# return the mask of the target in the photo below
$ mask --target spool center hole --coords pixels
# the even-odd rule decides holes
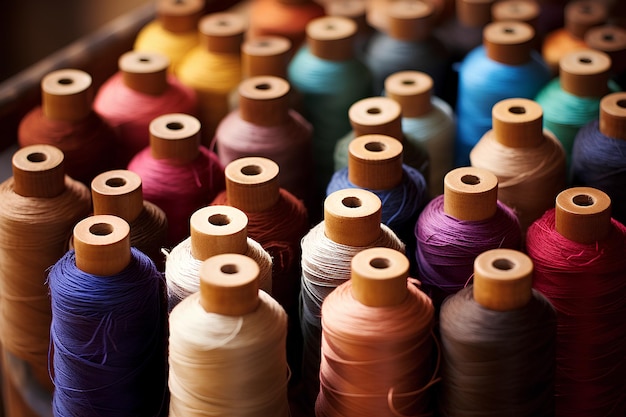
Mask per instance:
[[[376,269],[385,269],[390,267],[390,263],[389,259],[383,258],[374,258],[369,261],[370,266]]]
[[[73,84],[74,80],[69,78],[62,78],[57,81],[57,83],[63,85],[69,85]]]
[[[229,26],[229,22],[226,20],[221,20],[217,21],[217,26],[219,26],[224,27]]]
[[[92,235],[101,236],[105,236],[109,235],[114,232],[113,231],[113,227],[111,224],[107,223],[95,223],[89,227],[89,231]]]
[[[330,31],[334,31],[336,29],[334,25],[332,24],[327,24],[325,27],[326,30]]]
[[[26,157],[28,161],[36,163],[40,163],[46,161],[47,159],[47,155],[43,153],[37,152],[29,154]]]
[[[592,205],[594,204],[594,200],[592,196],[588,195],[580,194],[582,195],[577,195],[573,197],[572,201],[575,205],[583,207],[587,207]]]
[[[514,106],[509,108],[509,112],[515,114],[524,114],[526,113],[526,109],[524,107],[518,106]]]
[[[592,59],[587,57],[582,57],[578,59],[581,64],[583,64],[587,65],[592,63]]]
[[[255,85],[255,89],[262,90],[267,90],[271,89],[271,85],[267,83],[263,83]]]
[[[250,176],[254,176],[258,175],[262,173],[262,169],[260,166],[256,165],[248,165],[241,168],[241,172],[243,175]]]
[[[371,152],[381,152],[385,150],[386,149],[386,145],[384,143],[380,142],[370,142],[365,144],[365,149]]]
[[[105,183],[108,187],[116,188],[125,186],[127,182],[124,178],[116,177],[115,178],[111,178],[106,180]]]
[[[401,82],[402,85],[411,86],[415,85],[416,84],[415,80],[407,79],[403,80]]]
[[[367,109],[366,113],[374,115],[382,113],[382,111],[381,109],[377,107],[375,107]]]
[[[180,130],[184,128],[184,126],[182,123],[178,122],[171,122],[166,124],[166,128],[170,130]]]
[[[239,272],[239,269],[237,265],[233,264],[226,264],[222,266],[221,265],[220,271],[225,274],[235,274]]]
[[[604,41],[611,42],[615,41],[615,38],[613,34],[609,33],[606,33],[602,35],[602,38]]]
[[[224,226],[229,225],[231,221],[229,217],[227,215],[223,214],[215,214],[210,216],[209,215],[208,221],[211,225],[218,226]]]
[[[583,14],[589,14],[592,12],[592,8],[588,5],[584,4],[586,5],[581,5],[579,11]]]
[[[147,63],[151,62],[150,58],[146,57],[141,57],[137,60],[142,63]]]
[[[625,108],[626,110],[626,99],[621,99],[616,102],[616,105],[622,108]]]
[[[513,34],[515,33],[515,29],[510,27],[506,27],[502,29],[505,34]]]
[[[513,269],[515,265],[511,260],[503,258],[499,258],[501,259],[497,259],[492,262],[492,266],[496,269],[500,270],[505,271]]]
[[[474,175],[473,175],[467,174],[469,175],[463,175],[461,178],[461,182],[468,185],[478,185],[480,182],[480,178]]]
[[[350,208],[356,208],[361,207],[362,203],[360,199],[357,197],[345,197],[342,201],[342,203],[345,207]]]
[[[271,42],[266,40],[261,40],[256,43],[257,46],[262,48],[266,48],[271,46]]]

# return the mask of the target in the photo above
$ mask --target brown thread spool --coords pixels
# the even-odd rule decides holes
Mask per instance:
[[[403,302],[408,295],[407,284],[409,261],[401,252],[388,248],[370,248],[357,253],[351,260],[351,292],[354,298],[364,305],[375,307],[384,307],[397,305]]]
[[[417,71],[401,71],[393,74],[386,78],[385,83],[385,92],[387,96],[399,103],[402,110],[402,117],[419,117],[429,112],[432,108],[431,99],[432,95],[433,81],[431,77],[425,73]]]
[[[118,216],[131,224],[138,217],[144,208],[144,203],[142,191],[142,184],[140,176],[132,171],[124,170],[113,170],[102,173],[93,179],[91,187],[94,215],[108,214]]]
[[[503,100],[495,104],[492,109],[493,128],[492,130],[495,140],[508,147],[517,148],[538,146],[546,139],[544,135],[553,135],[547,131],[543,132],[543,111],[540,105],[530,99],[516,98]]]
[[[603,135],[617,139],[626,140],[626,92],[615,92],[607,95],[603,97],[600,103],[599,128],[600,131]]]
[[[533,265],[532,260],[522,252],[510,249],[493,249],[478,255],[474,263],[473,292],[474,301],[488,309],[498,311],[509,311],[518,309],[528,304],[532,297],[532,287]]]
[[[333,61],[339,61],[351,59],[354,55],[354,42],[357,30],[357,26],[356,22],[348,18],[340,16],[327,16],[314,19],[306,25],[307,44],[310,49],[311,54],[320,58]]]
[[[159,0],[156,4],[156,9],[157,17],[163,28],[167,31],[177,33],[191,32],[197,30],[198,22],[204,11],[205,4],[205,0]]]
[[[611,229],[611,201],[608,195],[597,189],[589,187],[573,187],[563,191],[556,197],[555,214],[555,230],[564,237],[572,241],[584,244],[588,244],[602,240],[607,236]]]
[[[190,227],[191,253],[194,258],[200,260],[206,260],[216,255],[228,253],[241,254],[245,254],[248,248],[247,237],[247,232],[248,218],[242,211],[234,207],[221,205],[215,205],[202,208],[193,213],[190,219]]]
[[[592,28],[585,33],[584,41],[590,48],[604,52],[611,58],[612,72],[616,74],[620,74],[626,70],[626,29],[621,27],[604,25]]]
[[[387,10],[388,16],[388,27],[387,31],[390,37],[400,40],[409,41],[419,41],[424,40],[430,37],[434,26],[434,15],[435,11],[433,5],[424,1],[414,0],[402,0],[390,3]]]
[[[42,109],[44,116],[52,120],[59,120],[73,122],[84,120],[91,113],[94,94],[91,75],[83,71],[75,69],[61,69],[48,74],[43,78],[41,83],[42,97]]]
[[[292,53],[292,43],[288,38],[280,36],[271,36],[267,35],[245,40],[241,46],[242,68],[242,73],[244,78],[265,75],[287,78],[287,69]]]
[[[366,246],[377,240],[381,232],[382,205],[380,199],[370,191],[359,189],[343,189],[332,193],[324,200],[324,232],[327,238],[337,243],[350,246],[359,247]]]
[[[159,53],[139,51],[131,51],[124,54],[119,58],[118,63],[124,85],[131,89],[145,94],[158,96],[164,93],[168,87],[167,77],[167,73],[170,63],[169,58]]]
[[[116,216],[108,215],[90,216],[82,220],[74,227],[73,240],[75,251],[75,260],[77,268],[86,273],[102,276],[109,276],[117,274],[124,270],[129,264],[131,259],[130,238],[130,227],[126,221]]]
[[[567,4],[564,9],[564,27],[566,31],[574,37],[579,39],[583,39],[586,33],[590,28],[604,24],[607,20],[608,16],[608,11],[606,7],[602,2],[587,0],[577,0]]]
[[[402,129],[402,110],[398,102],[388,97],[369,97],[358,101],[351,106],[348,113],[349,119],[354,132],[354,136],[357,137],[368,134],[383,134],[394,138],[399,141],[403,141],[404,135]]]
[[[488,24],[492,20],[491,13],[491,7],[495,0],[456,0],[456,15],[459,22],[468,27],[482,27]]]
[[[151,154],[154,159],[167,159],[181,164],[185,164],[194,160],[198,157],[201,138],[200,135],[201,126],[199,120],[192,116],[184,114],[168,114],[155,118],[150,124],[150,144]]]
[[[487,57],[498,62],[509,65],[519,65],[528,62],[531,58],[532,43],[535,35],[534,29],[528,24],[522,22],[508,21],[492,22],[486,26],[483,31],[483,43]]]
[[[533,0],[506,0],[494,2],[491,7],[491,13],[493,21],[518,21],[526,23],[533,27],[536,31],[537,25],[537,21],[541,11],[541,8],[539,3]]]
[[[200,303],[206,312],[230,316],[241,316],[255,311],[259,303],[259,268],[255,261],[243,255],[237,254],[221,254],[212,257],[204,261],[200,268]]]
[[[238,89],[239,95],[239,111],[240,115],[243,120],[256,125],[265,126],[277,126],[287,124],[290,118],[289,112],[290,106],[290,83],[284,79],[273,76],[255,76],[241,82]]]
[[[241,47],[246,29],[246,23],[244,17],[236,13],[222,12],[209,14],[205,16],[199,21],[198,28],[201,35],[201,43],[209,52],[221,54],[240,54]]]
[[[384,135],[371,134],[358,137],[352,140],[349,145],[348,168],[348,180],[353,184],[361,188],[373,190],[384,190],[391,189],[401,184],[403,176],[402,153],[402,144],[395,139]]]
[[[63,152],[57,148],[51,145],[39,144],[41,145],[32,145],[24,147],[15,152],[12,158],[13,187],[14,192],[24,197],[51,198],[59,195],[66,190],[65,181],[64,158]]]
[[[367,22],[366,16],[367,14],[367,3],[363,0],[337,0],[324,3],[325,13],[329,16],[337,16],[349,18],[355,21],[357,25],[357,33],[363,34],[371,32],[372,29]]]
[[[488,170],[472,167],[462,167],[450,171],[444,178],[444,205],[443,209],[445,213],[459,220],[466,221],[478,221],[485,220],[491,217],[496,213],[497,205],[498,178]]]
[[[225,169],[226,183],[226,193],[229,204],[245,212],[260,212],[268,209],[276,204],[280,197],[280,191],[278,178],[279,168],[277,164],[269,159],[261,157],[245,157],[233,161],[227,165]]]
[[[561,88],[568,93],[581,97],[601,97],[605,95],[609,92],[608,82],[610,74],[611,62],[610,57],[602,52],[588,49],[568,53],[561,58],[559,62],[559,76]]]

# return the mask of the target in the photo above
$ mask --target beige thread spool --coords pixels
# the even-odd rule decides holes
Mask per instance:
[[[380,199],[370,191],[359,189],[346,189],[333,192],[324,200],[324,232],[327,238],[334,242],[350,246],[360,247],[369,245],[379,237],[381,232],[382,205]]]

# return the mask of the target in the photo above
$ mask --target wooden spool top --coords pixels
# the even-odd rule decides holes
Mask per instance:
[[[47,198],[56,197],[65,191],[65,179],[64,156],[63,152],[59,149],[51,145],[40,144],[23,147],[19,149],[13,154],[12,161],[13,189],[15,193],[24,197]]]
[[[388,32],[389,36],[395,39],[407,41],[421,41],[427,39],[431,36],[435,22],[435,7],[429,3],[419,0],[400,0],[398,1],[390,2],[388,8]]]
[[[609,233],[611,226],[611,201],[608,195],[597,189],[589,187],[574,187],[565,190],[557,195],[555,210],[555,228],[557,232],[569,240],[583,244],[588,244],[603,240]]]
[[[492,20],[491,13],[491,7],[495,0],[456,0],[456,15],[460,23],[467,27],[482,27],[488,24]]]
[[[366,0],[337,0],[333,1],[329,1],[324,4],[324,9],[327,16],[337,16],[349,18],[355,21],[357,25],[357,32],[361,33],[370,30],[366,17],[367,15],[367,5]]]
[[[200,19],[198,26],[202,43],[209,52],[224,54],[235,54],[240,55],[241,47],[247,27],[245,19],[242,15],[236,13],[224,12],[217,12],[206,15]]]
[[[511,249],[492,249],[477,256],[474,262],[473,295],[475,301],[482,306],[490,310],[501,311],[510,311],[518,309],[528,304],[532,297],[533,262],[525,253]]]
[[[236,207],[245,212],[259,212],[264,211],[274,206],[278,201],[280,197],[279,177],[279,165],[270,159],[262,157],[242,157],[231,162],[225,167],[226,187],[226,192],[229,205]]]
[[[432,110],[432,105],[431,101],[433,86],[433,79],[428,74],[418,71],[400,71],[386,77],[384,87],[386,96],[394,100],[400,104],[402,117],[409,118],[416,118],[428,113]]]
[[[220,254],[207,259],[201,265],[199,270],[200,280],[200,304],[206,312],[229,316],[242,316],[254,312],[259,304],[259,278],[260,268],[254,260],[244,255],[238,254]]]
[[[348,166],[348,178],[351,183],[361,188],[373,190],[387,190],[400,186],[403,176],[403,145],[394,138],[383,135],[371,134],[357,137],[352,140],[349,145]]]
[[[161,24],[164,30],[175,33],[195,32],[197,29],[198,22],[204,12],[205,0],[158,0],[156,4],[156,9],[157,17]]]
[[[174,161],[181,164],[185,164],[195,160],[199,154],[201,125],[198,119],[190,115],[178,113],[173,113],[156,117],[149,125],[151,154],[156,159],[166,159]]]
[[[92,77],[87,73],[83,71],[75,69],[62,69],[48,73],[41,81],[42,103],[42,111],[45,116],[52,120],[58,120],[74,122],[83,120],[91,114],[94,91],[92,85]]]
[[[86,273],[101,276],[109,276],[117,274],[124,270],[129,264],[131,259],[130,240],[130,225],[124,220],[114,215],[97,215],[82,219],[73,229],[73,243],[75,251],[76,267]]]
[[[543,132],[543,111],[540,105],[536,102],[532,100],[523,98],[513,98],[502,100],[492,107],[492,117],[493,133],[496,140],[506,146],[514,148],[528,148],[540,145],[545,139]]]
[[[600,131],[603,135],[617,139],[626,140],[626,92],[615,92],[607,95],[603,97],[600,103],[599,128]]]
[[[124,85],[131,89],[145,94],[157,96],[162,94],[168,89],[167,71],[170,64],[169,58],[162,54],[155,52],[129,51],[121,56],[118,61],[118,66],[121,72]]]
[[[255,125],[264,126],[278,126],[287,124],[290,117],[289,113],[290,105],[290,84],[286,79],[273,76],[255,76],[242,81],[239,85],[238,91],[239,95],[239,113],[241,118],[246,121]]]
[[[245,213],[235,207],[222,205],[215,205],[206,207],[199,209],[193,213],[190,219],[190,228],[191,250],[192,255],[195,259],[204,260],[219,254],[232,253],[245,254],[248,248],[247,239],[247,232],[248,218]]]
[[[535,28],[541,11],[541,6],[537,1],[531,0],[501,0],[493,3],[491,8],[492,20],[495,21],[520,21],[528,24]]]
[[[348,246],[361,247],[371,245],[381,234],[382,205],[381,200],[372,192],[362,189],[350,188],[336,191],[327,196],[324,202],[324,230],[326,237],[336,243]]]
[[[607,54],[596,50],[588,49],[570,52],[564,55],[559,61],[559,73],[560,85],[563,90],[571,94],[581,97],[601,97],[609,93],[608,82],[610,76],[611,60]]]
[[[340,16],[324,16],[312,20],[307,24],[306,29],[307,44],[311,54],[321,59],[335,61],[340,61],[352,59],[354,55],[354,42],[358,27],[355,21],[349,18]]]
[[[605,5],[596,0],[578,0],[572,1],[565,5],[564,12],[564,29],[574,37],[579,39],[583,39],[586,33],[590,28],[604,24],[608,18],[608,11]]]
[[[244,78],[265,75],[275,76],[287,79],[287,70],[292,52],[292,43],[290,39],[282,36],[268,35],[245,40],[241,46],[242,66],[242,71]]]
[[[402,109],[399,103],[393,99],[388,97],[370,97],[359,100],[350,106],[348,114],[355,137],[368,134],[381,134],[393,137],[402,142],[404,135],[402,129]]]
[[[117,216],[130,223],[136,219],[143,210],[143,202],[142,181],[140,175],[128,170],[111,170],[100,174],[93,179],[91,183],[91,190],[94,215],[107,214]]]
[[[626,28],[610,25],[605,25],[592,28],[587,31],[584,38],[585,43],[592,49],[598,50],[608,54],[611,57],[613,72],[618,72],[623,71],[626,66]]]
[[[445,213],[461,221],[479,221],[491,218],[497,212],[497,202],[498,180],[494,174],[487,170],[474,167],[460,167],[448,172],[444,178],[444,192],[443,197],[444,205],[443,209]]]
[[[393,249],[380,247],[365,249],[354,256],[351,261],[351,288],[352,296],[362,304],[372,307],[383,307],[399,305],[405,300],[408,295],[407,280],[408,276],[409,262],[404,254]]]
[[[509,65],[520,65],[528,62],[531,58],[532,43],[535,35],[535,31],[532,26],[524,22],[504,21],[490,23],[483,29],[483,43],[487,57],[498,62]]]

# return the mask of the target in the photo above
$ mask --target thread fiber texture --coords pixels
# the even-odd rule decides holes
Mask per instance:
[[[197,31],[193,31],[180,33],[176,33],[165,30],[160,22],[155,20],[149,23],[141,29],[136,38],[134,44],[133,49],[137,51],[157,52],[167,56],[170,60],[169,72],[173,72],[187,53],[199,44],[199,36]]]

